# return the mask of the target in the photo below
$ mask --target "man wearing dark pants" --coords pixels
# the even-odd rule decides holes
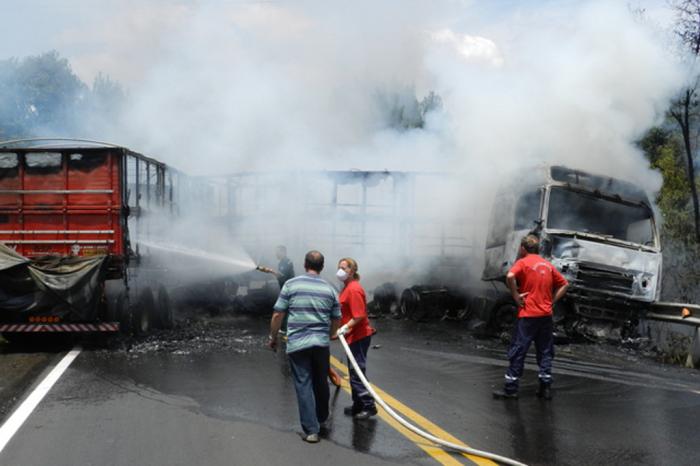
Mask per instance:
[[[287,352],[293,377],[299,409],[300,420],[304,434],[303,439],[310,443],[318,443],[320,429],[328,421],[329,411],[329,391],[327,379],[329,368],[329,337],[337,332],[341,315],[338,299],[335,289],[318,275],[324,267],[324,257],[319,251],[310,251],[305,258],[306,274],[288,280],[283,286],[275,306],[271,321],[268,345],[272,350],[276,349],[278,332],[285,315],[288,314],[287,333]]]
[[[505,376],[504,388],[493,392],[494,398],[518,399],[519,380],[523,373],[525,358],[530,345],[534,340],[536,351],[536,357],[539,368],[539,387],[537,394],[539,398],[551,399],[551,388],[552,378],[551,371],[554,354],[552,311],[554,304],[564,297],[569,283],[552,264],[538,255],[539,249],[539,239],[534,235],[528,235],[522,239],[518,259],[508,273],[506,279],[509,290],[518,307],[518,317],[508,355],[510,364]]]

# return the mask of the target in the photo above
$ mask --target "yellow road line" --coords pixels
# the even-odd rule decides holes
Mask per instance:
[[[388,405],[419,427],[437,437],[462,446],[468,446],[461,441],[421,415],[394,398],[384,391],[372,384],[373,389]],[[389,424],[417,445],[441,464],[451,466],[462,464],[452,455],[440,447],[408,430],[378,406],[379,416]],[[467,458],[479,465],[485,466],[498,464],[488,459],[472,455],[462,454]],[[348,375],[347,367],[336,358],[331,355],[331,364],[346,376]],[[350,393],[349,382],[343,380],[343,388]]]

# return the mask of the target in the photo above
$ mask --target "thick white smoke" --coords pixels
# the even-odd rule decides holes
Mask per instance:
[[[90,38],[105,47],[76,61],[80,67],[104,63],[111,46],[123,60],[111,74],[128,79],[130,99],[122,124],[103,135],[194,174],[216,174],[261,170],[337,169],[440,171],[460,174],[460,190],[432,188],[424,193],[430,208],[451,216],[470,211],[475,222],[484,223],[490,207],[490,195],[505,171],[524,170],[538,163],[556,163],[633,180],[653,192],[659,187],[660,177],[649,169],[633,142],[661,118],[671,96],[681,86],[683,75],[664,39],[621,2],[550,2],[520,6],[520,2],[398,1],[375,2],[196,2],[135,4],[112,20],[115,25],[127,25],[125,33],[115,35],[116,28],[106,28]],[[442,103],[416,115],[416,108],[432,92]]]
[[[465,168],[487,172],[529,161],[551,161],[649,182],[643,162],[631,143],[660,117],[682,77],[662,39],[621,4],[594,2],[504,9],[503,16],[480,19],[481,2],[358,2],[342,7],[324,2],[260,3],[250,4],[207,2],[188,7],[180,5],[158,39],[158,54],[131,85],[131,106],[119,134],[134,146],[190,172],[206,173],[276,167],[427,169]],[[421,99],[432,91],[442,97],[442,109],[427,115],[425,127],[408,131],[389,126],[385,95],[404,95]]]

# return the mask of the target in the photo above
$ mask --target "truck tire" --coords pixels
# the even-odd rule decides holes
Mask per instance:
[[[489,327],[498,334],[511,333],[517,318],[517,307],[511,296],[504,296],[493,303],[489,317]]]
[[[158,327],[164,329],[171,329],[174,325],[173,310],[169,294],[164,285],[160,285],[157,290],[155,299],[156,309],[155,318]]]
[[[400,309],[402,315],[416,322],[420,321],[426,318],[429,312],[421,302],[421,297],[419,292],[409,287],[402,292],[400,302]]]
[[[153,317],[155,309],[155,303],[153,293],[150,287],[144,287],[140,293],[137,301],[134,306],[131,307],[132,325],[134,335],[139,336],[144,336],[149,333],[153,325]]]
[[[114,319],[120,323],[120,332],[124,334],[130,334],[132,331],[132,319],[130,301],[129,295],[126,290],[122,290],[118,295],[115,302],[114,313]]]

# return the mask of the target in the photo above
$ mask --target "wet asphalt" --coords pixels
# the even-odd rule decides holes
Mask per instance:
[[[113,340],[106,345],[83,341],[83,351],[0,454],[0,465],[146,465],[407,464],[426,465],[441,464],[381,418],[356,423],[343,415],[342,408],[350,403],[350,396],[343,389],[332,393],[332,428],[322,442],[313,446],[301,441],[294,390],[282,356],[264,348],[267,321],[245,317],[218,319],[200,327],[198,332],[165,333],[142,340]],[[491,391],[501,385],[505,364],[505,346],[497,340],[475,340],[460,323],[441,322],[419,325],[403,321],[379,320],[369,355],[369,377],[378,387],[468,445],[511,457],[529,464],[589,465],[594,464],[697,464],[700,451],[700,371],[660,364],[620,348],[591,345],[561,345],[557,347],[554,400],[548,402],[537,399],[534,357],[530,357],[519,401],[492,400]],[[61,352],[35,353],[36,366],[48,370]],[[33,357],[6,347],[0,359]],[[339,344],[334,342],[333,355],[345,361]],[[473,465],[467,458],[454,454],[451,460]],[[25,380],[22,390],[29,390],[32,384]]]

